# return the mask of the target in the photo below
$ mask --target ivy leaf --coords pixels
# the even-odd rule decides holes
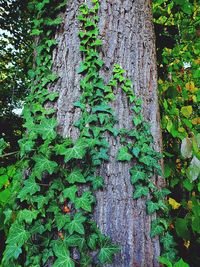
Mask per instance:
[[[76,198],[75,201],[75,205],[77,209],[81,208],[86,211],[91,212],[92,208],[91,209],[91,205],[94,201],[94,198],[91,192],[89,191],[85,192],[84,192],[80,198]]]
[[[148,214],[151,214],[158,210],[159,210],[160,206],[159,208],[159,204],[154,202],[150,200],[149,200],[146,202],[147,206],[147,210]]]
[[[58,244],[60,245],[55,245],[53,251],[54,249],[54,252],[57,258],[58,259],[54,262],[53,267],[75,267],[75,265],[73,261],[70,257],[70,254],[68,250],[65,246],[64,244]]]
[[[70,187],[63,190],[63,194],[64,198],[68,198],[73,202],[75,201],[76,193],[78,190],[77,186],[74,185]]]
[[[86,181],[82,173],[81,174],[81,170],[78,168],[74,168],[73,170],[67,178],[67,181],[71,184],[73,184],[77,182],[80,183],[85,183]]]
[[[182,205],[175,200],[176,199],[170,198],[169,197],[168,201],[172,208],[173,210],[174,208],[174,210],[179,208],[179,207]]]
[[[111,263],[113,259],[114,254],[120,251],[120,248],[117,246],[112,244],[109,238],[104,237],[101,243],[101,247],[98,257],[99,260],[102,264],[107,263]]]
[[[140,152],[140,148],[136,147],[135,146],[132,150],[133,155],[136,157],[138,157],[138,156]]]
[[[79,67],[77,72],[79,73],[77,74],[80,74],[84,72],[88,69],[88,65],[87,65],[83,63],[81,63],[80,67]]]
[[[176,244],[174,240],[172,234],[171,236],[168,232],[160,238],[160,242],[161,242],[165,250],[168,251],[172,250],[174,246],[175,248]]]
[[[155,160],[150,156],[141,156],[143,157],[139,158],[139,161],[143,163],[148,166],[151,166],[153,161]]]
[[[69,231],[70,234],[74,234],[72,233],[76,232],[80,234],[84,234],[85,232],[84,228],[83,223],[86,219],[81,213],[76,213],[73,220],[67,225],[67,227]]]
[[[67,214],[57,214],[55,217],[56,224],[59,231],[66,225],[66,223],[70,222],[70,216]]]
[[[39,191],[40,189],[39,185],[37,184],[36,183],[34,178],[32,177],[28,178],[30,179],[25,180],[24,185],[24,186],[19,193],[18,196],[20,199],[22,201],[27,198],[27,196],[28,194],[32,195]]]
[[[68,147],[73,144],[73,142],[71,138],[66,138],[64,142],[61,144],[56,144],[54,148],[54,152],[55,151],[57,155],[65,155],[67,147]]]
[[[96,250],[96,245],[98,240],[98,236],[95,232],[94,234],[91,234],[88,239],[88,245],[92,250]]]
[[[21,222],[25,221],[27,224],[31,224],[32,222],[32,221],[36,219],[39,212],[40,211],[34,210],[22,209],[24,210],[20,210],[18,214],[17,219]]]
[[[33,174],[39,179],[43,178],[42,177],[43,172],[49,172],[47,173],[52,174],[55,170],[58,165],[56,162],[50,160],[44,156],[42,155],[37,155],[33,157],[33,159],[36,163],[33,169]]]
[[[92,112],[94,113],[99,112],[106,112],[111,114],[112,116],[113,113],[112,108],[108,105],[104,103],[103,103],[100,105],[95,106],[92,108]]]
[[[12,243],[8,245],[7,245],[5,250],[4,252],[4,256],[2,262],[3,263],[8,263],[10,259],[14,258],[15,259],[19,258],[18,257],[22,252],[21,246],[20,248],[17,244],[12,244]],[[9,264],[8,266],[10,266]]]
[[[132,184],[134,184],[138,182],[140,180],[145,180],[146,176],[146,173],[145,173],[140,170],[139,170],[135,167],[130,170],[131,176],[131,180]]]
[[[80,248],[80,250],[83,246],[85,242],[85,239],[77,234],[73,234],[75,235],[71,235],[66,238],[65,241],[67,245],[67,246],[72,247],[76,247],[76,246]]]
[[[151,233],[150,234],[151,238],[156,237],[154,236],[161,235],[163,233],[164,229],[164,227],[160,225],[156,222],[153,221],[151,227]]]
[[[6,262],[14,257],[18,257],[18,256],[21,252],[21,248],[24,244],[29,238],[30,237],[30,233],[26,231],[23,225],[17,221],[15,221],[10,228],[7,240],[6,241],[7,244],[6,249],[4,253],[4,261],[6,261]],[[11,254],[12,249],[14,249],[12,253]]]
[[[82,159],[84,156],[86,152],[86,149],[88,145],[87,144],[86,139],[82,138],[78,139],[72,148],[67,148],[65,151],[65,163],[74,158],[77,159]]]
[[[26,153],[31,151],[33,148],[35,143],[31,140],[26,140],[22,139],[18,141],[18,142],[20,146],[20,156],[23,157]]]
[[[140,185],[137,185],[133,194],[133,199],[137,199],[143,196],[147,196],[149,192],[149,191],[148,187]]]
[[[92,182],[92,186],[94,190],[99,190],[97,189],[103,188],[104,184],[104,179],[100,176],[96,176],[94,177],[89,177],[88,181],[91,181]]]
[[[57,135],[56,131],[54,130],[57,125],[58,124],[56,119],[55,118],[51,118],[49,119],[43,118],[41,121],[40,126],[39,124],[36,128],[36,131],[41,135],[43,140],[50,139],[55,139],[55,138]]]
[[[49,200],[49,194],[48,196],[48,197],[47,197],[40,195],[38,196],[34,196],[32,199],[32,201],[37,203],[37,208],[39,209],[43,208],[44,205],[48,204]]]
[[[121,147],[118,152],[117,159],[119,161],[130,161],[132,159],[132,155],[128,152],[128,148],[124,146],[125,147]]]
[[[157,199],[161,199],[165,197],[171,193],[171,191],[166,188],[164,188],[160,190],[156,190],[154,193],[154,194]]]

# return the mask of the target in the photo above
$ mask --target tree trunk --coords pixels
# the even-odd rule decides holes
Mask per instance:
[[[153,29],[151,7],[151,0],[101,0],[101,5],[99,14],[100,18],[99,26],[100,30],[100,37],[103,41],[101,53],[105,64],[102,71],[102,75],[107,83],[112,75],[113,65],[116,63],[126,70],[133,83],[136,95],[143,99],[143,112],[144,118],[150,122],[152,134],[154,138],[154,146],[157,151],[161,151],[161,139],[159,123],[158,101],[157,96],[157,80],[155,50],[155,39]],[[102,166],[99,172],[105,179],[105,189],[96,193],[97,203],[94,217],[98,225],[104,234],[109,235],[114,243],[119,244],[122,248],[120,253],[115,257],[114,262],[109,266],[127,267],[132,266],[136,267],[155,266],[159,266],[157,258],[160,252],[159,242],[158,238],[150,239],[150,228],[152,217],[146,214],[145,199],[133,200],[132,198],[133,188],[130,182],[130,176],[129,171],[131,164],[116,162],[116,157],[120,141],[108,136],[110,147],[110,161]],[[70,136],[74,138],[78,137],[78,130],[73,126],[73,122],[77,120],[80,116],[80,110],[74,107],[73,103],[79,99],[81,93],[79,83],[81,76],[76,72],[81,60],[81,55],[79,51],[79,40],[78,35],[79,27],[79,23],[76,18],[78,11],[79,5],[85,1],[78,0],[68,0],[63,27],[62,31],[56,32],[56,38],[58,41],[58,45],[53,54],[53,59],[54,71],[61,77],[50,90],[59,91],[60,96],[56,104],[59,123],[59,131],[65,136]],[[112,104],[115,111],[116,116],[119,120],[117,128],[130,128],[132,124],[130,111],[125,94],[119,89],[117,93],[116,101]],[[160,187],[162,182],[160,177],[155,177],[156,182]]]

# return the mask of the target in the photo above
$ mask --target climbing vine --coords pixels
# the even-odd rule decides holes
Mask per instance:
[[[82,94],[79,100],[73,104],[82,111],[82,117],[73,125],[78,128],[80,133],[77,139],[73,140],[69,137],[64,138],[57,133],[58,122],[55,117],[53,103],[59,96],[57,92],[49,92],[48,87],[59,78],[52,72],[52,62],[51,53],[56,44],[54,37],[55,30],[62,22],[62,18],[58,16],[67,2],[58,1],[56,5],[47,0],[31,2],[29,7],[35,14],[31,35],[35,36],[35,67],[28,72],[32,81],[30,85],[30,93],[26,100],[26,104],[23,111],[25,133],[23,138],[19,141],[20,147],[20,165],[11,187],[11,197],[14,201],[12,206],[8,205],[4,212],[6,224],[11,226],[7,234],[6,247],[2,262],[2,266],[45,266],[50,263],[53,267],[62,266],[97,266],[107,263],[111,263],[114,255],[121,249],[112,243],[109,237],[104,236],[100,231],[93,220],[92,216],[95,203],[94,190],[103,190],[104,184],[104,178],[97,175],[98,167],[104,162],[109,160],[109,144],[106,138],[106,132],[120,139],[121,146],[116,157],[118,161],[130,161],[134,163],[130,170],[131,180],[133,187],[133,199],[146,198],[147,213],[152,216],[152,223],[151,238],[159,234],[165,257],[174,261],[175,254],[173,237],[168,233],[169,222],[167,218],[168,210],[164,197],[169,194],[169,190],[156,187],[156,177],[162,174],[159,162],[161,155],[152,148],[153,140],[150,131],[150,127],[141,114],[143,101],[135,96],[131,80],[127,79],[124,70],[116,64],[113,70],[113,76],[107,86],[100,74],[103,63],[99,55],[99,49],[102,43],[98,36],[98,18],[99,0],[92,0],[93,5],[90,9],[86,4],[80,6],[78,19],[80,23],[80,49],[83,59],[78,70],[81,77],[80,84]],[[116,120],[114,111],[109,103],[115,100],[115,94],[114,89],[120,87],[126,95],[132,112],[132,129],[115,129]],[[158,214],[157,219],[154,212]]]

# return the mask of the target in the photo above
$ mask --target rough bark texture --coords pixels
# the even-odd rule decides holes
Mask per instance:
[[[102,53],[102,57],[105,62],[102,74],[107,82],[111,76],[113,64],[118,63],[127,71],[127,75],[132,79],[136,95],[143,98],[143,112],[145,119],[150,122],[153,136],[155,141],[154,146],[158,152],[161,148],[161,140],[159,124],[159,117],[157,95],[157,88],[156,65],[153,27],[152,23],[151,0],[101,0],[101,5],[99,14],[100,18],[99,26],[100,30],[100,37],[103,41]],[[98,172],[104,177],[106,186],[104,190],[96,193],[97,203],[94,217],[103,233],[110,236],[115,243],[120,244],[122,248],[121,253],[116,256],[112,266],[124,267],[135,266],[133,267],[159,266],[157,259],[160,252],[159,242],[157,238],[150,240],[150,223],[152,218],[146,214],[145,200],[140,199],[136,201],[132,199],[133,188],[130,182],[130,176],[129,172],[130,164],[120,163],[116,161],[116,156],[119,146],[119,141],[109,137],[110,147],[110,162],[105,164]],[[64,23],[63,30],[57,33],[56,37],[58,44],[53,56],[54,70],[59,74],[60,78],[51,90],[58,91],[60,95],[57,104],[57,115],[60,127],[59,130],[64,136],[78,137],[78,133],[77,129],[73,127],[73,123],[80,115],[79,109],[73,107],[73,103],[78,100],[81,93],[79,86],[80,75],[77,74],[77,69],[81,60],[81,55],[79,51],[79,40],[78,36],[79,24],[76,19],[79,5],[85,1],[78,0],[68,0]],[[116,115],[119,120],[117,127],[131,128],[131,116],[126,97],[121,90],[116,90],[116,101],[112,104]],[[161,178],[156,178],[157,184],[161,185]]]

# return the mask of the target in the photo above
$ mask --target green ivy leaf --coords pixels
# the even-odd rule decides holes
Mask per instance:
[[[104,184],[104,180],[103,177],[99,176],[94,176],[96,177],[90,177],[89,181],[93,182],[92,183],[93,189],[96,190],[103,188]]]
[[[56,224],[59,231],[67,224],[65,223],[69,223],[70,221],[70,216],[67,214],[57,214],[55,217]]]
[[[142,171],[137,169],[137,167],[133,167],[130,171],[131,175],[131,180],[132,184],[134,184],[138,182],[140,180],[145,180],[146,176],[147,176],[145,172]]]
[[[25,230],[24,225],[20,223],[17,221],[15,221],[11,226],[9,231],[7,240],[6,241],[7,244],[6,249],[4,253],[4,260],[7,261],[12,258],[19,255],[21,252],[21,248],[24,244],[29,238],[30,237],[30,233]],[[13,253],[11,253],[11,249],[14,249]]]
[[[18,214],[17,219],[21,222],[25,221],[27,224],[31,224],[32,222],[32,221],[36,219],[39,212],[40,211],[34,210],[22,209],[24,210],[20,210]]]
[[[73,184],[77,182],[80,183],[86,183],[86,181],[82,173],[81,174],[81,170],[78,168],[74,168],[73,170],[67,178],[67,181],[71,184]]]
[[[67,225],[67,227],[69,231],[70,234],[74,234],[72,233],[76,232],[80,234],[84,234],[85,232],[84,225],[83,227],[83,222],[85,222],[86,218],[84,216],[83,217],[81,213],[76,213],[73,220]]]
[[[158,210],[159,210],[160,206],[159,208],[159,204],[154,202],[150,200],[149,200],[146,202],[147,206],[147,210],[148,214],[151,214]]]
[[[24,185],[24,186],[20,191],[18,195],[18,196],[22,202],[24,200],[28,197],[28,194],[32,195],[39,191],[40,189],[39,185],[37,184],[36,183],[34,178],[32,177],[28,178],[30,179],[25,180]]]
[[[44,156],[42,155],[37,155],[33,157],[33,159],[36,163],[33,169],[33,175],[34,175],[39,179],[43,178],[42,177],[42,175],[45,171],[49,173],[49,174],[53,174],[58,165],[56,162],[50,160]]]
[[[161,235],[163,233],[164,229],[164,227],[160,225],[156,222],[152,222],[151,229],[151,233],[150,234],[151,238],[156,237],[154,236]]]
[[[75,267],[75,265],[73,261],[70,257],[70,255],[69,251],[65,246],[64,244],[58,244],[60,245],[55,245],[53,251],[54,249],[54,252],[57,258],[58,259],[54,262],[53,267]]]
[[[173,249],[176,245],[175,241],[174,240],[172,235],[167,232],[161,237],[160,238],[160,242],[161,242],[163,246],[165,251],[169,251]]]
[[[138,156],[140,152],[140,148],[138,147],[133,147],[132,152],[134,156],[138,158]]]
[[[132,155],[128,152],[128,148],[124,146],[125,147],[121,147],[118,152],[117,159],[119,161],[130,161],[132,159]]]
[[[84,192],[80,198],[76,198],[75,201],[75,205],[77,209],[81,208],[86,211],[91,212],[92,210],[91,206],[94,201],[94,197],[90,191],[86,191],[88,192]]]
[[[20,248],[17,244],[12,243],[14,244],[10,243],[12,244],[7,245],[5,250],[4,252],[4,256],[2,262],[3,263],[7,264],[7,263],[9,264],[9,260],[15,258],[13,259],[17,259],[22,252],[21,246]],[[9,266],[10,266],[10,265],[6,265]]]
[[[93,250],[96,250],[96,247],[98,239],[98,235],[95,233],[93,234],[91,234],[88,239],[88,243],[87,241],[89,247]]]
[[[137,185],[135,188],[135,190],[133,194],[133,199],[137,199],[143,196],[147,196],[149,192],[149,191],[148,187],[140,185]]]
[[[70,187],[63,190],[63,194],[64,198],[68,198],[73,202],[74,202],[76,197],[76,193],[78,190],[77,186],[74,185]]]
[[[84,156],[86,152],[86,149],[88,145],[87,144],[86,139],[82,138],[78,139],[72,148],[67,148],[65,151],[65,163],[74,158],[77,159],[82,159]]]
[[[0,202],[5,203],[7,202],[11,194],[10,190],[11,189],[8,188],[4,189],[4,190],[0,192]]]
[[[117,246],[112,244],[109,238],[104,237],[101,242],[101,247],[98,257],[99,261],[103,264],[107,263],[111,263],[113,259],[114,254],[120,251],[120,248]]]
[[[37,132],[41,135],[43,140],[50,139],[56,139],[54,138],[58,135],[57,134],[55,130],[55,126],[56,127],[58,123],[56,119],[55,118],[51,118],[49,119],[43,118],[41,121],[40,125],[38,125],[35,127]]]
[[[75,234],[68,236],[65,240],[65,241],[67,245],[67,246],[72,247],[76,247],[76,246],[80,248],[81,249],[82,249],[85,243],[85,239],[77,234]]]

